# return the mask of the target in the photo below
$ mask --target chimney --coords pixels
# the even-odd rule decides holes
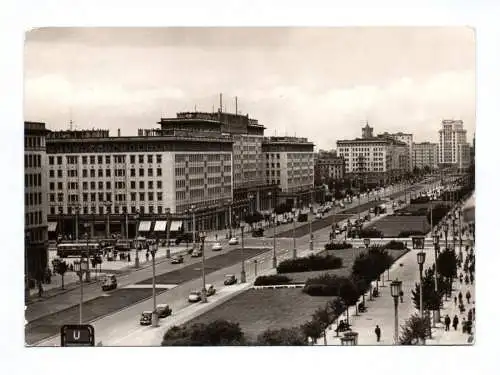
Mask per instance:
[[[121,135],[121,131],[118,127],[117,136],[120,137]]]

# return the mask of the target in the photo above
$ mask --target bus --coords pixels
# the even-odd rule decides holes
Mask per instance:
[[[86,257],[88,252],[89,256],[100,255],[100,250],[101,248],[99,243],[91,242],[93,243],[80,242],[78,243],[62,243],[57,245],[57,256],[61,258],[72,257],[79,257],[83,256]]]

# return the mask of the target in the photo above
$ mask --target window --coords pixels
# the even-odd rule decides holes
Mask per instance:
[[[99,190],[103,190],[104,185],[102,181],[99,181],[98,184],[98,188]]]
[[[107,190],[111,189],[111,183],[112,182],[108,181],[106,183],[106,188]]]
[[[107,201],[111,201],[112,199],[112,194],[108,192],[107,194],[106,192],[106,199]]]
[[[87,164],[88,158],[87,156],[82,156],[82,164]]]
[[[88,201],[88,193],[83,193],[82,196],[84,202]]]
[[[50,190],[54,190],[55,186],[54,182],[50,182],[49,184],[49,188]]]
[[[142,177],[144,176],[144,170],[145,169],[141,168],[139,170],[139,176]]]
[[[62,170],[58,170],[57,172],[57,176],[58,178],[62,178]]]
[[[49,172],[49,177],[53,178],[55,176],[54,172],[55,171],[51,169]]]
[[[158,214],[162,214],[162,206],[158,206],[157,208]]]
[[[157,192],[157,199],[158,201],[162,201],[162,192]]]
[[[110,164],[111,163],[111,159],[110,155],[106,155],[105,158],[105,160],[106,164]]]
[[[98,200],[102,202],[103,200],[104,202],[104,193],[98,193]]]
[[[139,194],[139,199],[140,201],[144,201],[145,199],[145,193],[141,192]]]
[[[95,190],[95,186],[96,187],[95,181],[91,181],[90,186],[91,190]]]
[[[54,157],[53,156],[49,156],[49,165],[54,165]]]
[[[130,163],[133,164],[135,163],[135,155],[130,155]]]
[[[111,177],[111,170],[110,169],[106,169],[106,177]]]
[[[150,215],[152,213],[154,213],[154,206],[151,205],[148,207]]]
[[[90,171],[90,177],[93,177],[91,178],[95,177],[95,171],[96,170],[92,169]]]
[[[132,168],[130,171],[131,177],[135,177],[136,175],[135,170],[136,172],[136,170]]]
[[[153,181],[148,181],[148,189],[153,189],[154,188],[153,185]]]
[[[83,183],[83,190],[88,190],[88,183],[89,182],[85,181]]]
[[[156,157],[156,162],[158,163],[162,163],[162,156],[161,154],[157,154]]]
[[[96,200],[96,193],[91,193],[90,195],[92,203],[93,202],[97,201]]]
[[[135,201],[136,199],[136,193],[134,192],[132,193],[130,193],[131,201]]]
[[[50,202],[55,202],[55,194],[50,194]]]
[[[131,181],[130,184],[131,189],[135,189],[136,187],[136,182],[135,181]]]
[[[161,168],[157,168],[157,176],[162,176],[162,169]]]
[[[157,181],[157,189],[161,189],[162,187],[162,181]]]
[[[103,170],[102,169],[98,169],[98,177],[103,177]]]
[[[95,156],[90,156],[90,164],[95,164]]]
[[[144,155],[139,155],[138,158],[139,165],[140,164],[144,163]]]
[[[57,163],[58,165],[62,165],[62,156],[58,156],[57,159]]]
[[[139,181],[139,189],[144,189],[144,181]]]
[[[102,164],[103,160],[102,156],[99,155],[97,158],[98,162],[98,164]]]
[[[148,199],[149,201],[153,201],[154,200],[154,196],[153,192],[149,192],[148,195]]]
[[[50,213],[51,215],[55,215],[55,208],[56,207],[52,206],[50,208]]]
[[[153,155],[147,155],[148,162],[149,164],[153,163]]]
[[[58,190],[63,190],[63,183],[62,182],[58,182]]]
[[[88,175],[88,171],[87,169],[83,169],[82,171],[82,175],[85,179]]]

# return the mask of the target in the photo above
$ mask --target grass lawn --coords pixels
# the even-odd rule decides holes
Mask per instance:
[[[426,216],[399,216],[389,215],[367,226],[367,228],[375,228],[383,232],[384,237],[398,237],[399,233],[403,231],[416,231],[427,232],[430,230],[430,226],[427,220]]]
[[[290,273],[280,274],[289,277],[292,281],[292,283],[305,283],[308,278],[315,277],[326,273],[332,275],[349,277],[352,267],[357,256],[366,251],[366,248],[350,248],[352,249],[330,250],[325,250],[320,254],[327,255],[333,255],[342,258],[343,262],[343,267],[338,269],[304,272]],[[408,251],[406,250],[387,250],[389,254],[395,259],[400,257]]]
[[[268,328],[277,329],[298,326],[310,320],[312,315],[317,308],[324,307],[326,303],[334,297],[312,297],[302,292],[302,289],[265,289],[255,290],[251,289],[190,321],[188,324],[199,323],[209,323],[218,319],[223,319],[239,323],[246,337],[250,339],[255,340],[259,334]]]

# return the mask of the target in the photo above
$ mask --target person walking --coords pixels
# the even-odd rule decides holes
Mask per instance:
[[[127,255],[127,259],[129,263],[131,261],[131,257],[129,252]]]
[[[450,323],[451,325],[451,320],[448,314],[447,314],[444,321],[445,323],[445,331],[449,331]]]
[[[453,319],[453,320],[452,324],[455,331],[456,331],[458,326],[459,320],[457,315],[455,315]]]
[[[403,300],[404,292],[401,290],[399,294],[400,298],[400,302],[403,303]]]
[[[460,303],[462,303],[463,297],[462,292],[459,292],[458,297]]]
[[[455,294],[454,299],[454,303],[456,307],[457,305],[457,297]]]
[[[146,261],[149,261],[149,251],[147,251],[146,254]]]
[[[462,284],[463,280],[463,276],[464,275],[460,274],[459,279],[460,284]]]
[[[377,342],[380,342],[381,332],[381,330],[379,326],[377,325],[376,324],[375,333],[377,338]]]
[[[469,289],[466,294],[467,303],[469,304],[470,302],[471,295]]]

